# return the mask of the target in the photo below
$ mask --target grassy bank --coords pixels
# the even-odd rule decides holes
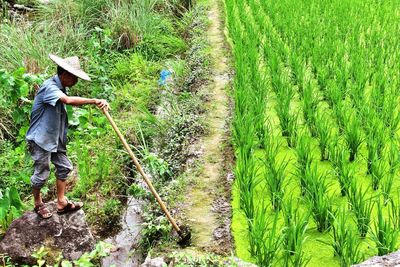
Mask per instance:
[[[32,1],[33,12],[28,15],[10,17],[5,11],[1,22],[0,37],[1,64],[0,95],[0,109],[3,115],[0,121],[0,161],[2,180],[0,186],[2,193],[8,188],[15,188],[28,210],[31,206],[29,178],[32,172],[30,157],[26,153],[24,138],[28,126],[30,109],[36,86],[56,71],[48,58],[47,53],[55,53],[65,57],[77,54],[81,58],[83,66],[93,78],[93,83],[80,83],[68,92],[73,95],[108,99],[111,103],[112,115],[127,137],[130,144],[135,145],[139,156],[154,179],[167,180],[180,170],[182,158],[173,165],[175,155],[185,155],[177,152],[185,150],[186,135],[181,131],[198,132],[196,116],[187,116],[186,110],[202,110],[196,101],[191,101],[191,93],[201,80],[191,74],[197,67],[195,63],[189,64],[185,59],[187,55],[195,56],[196,51],[188,49],[193,31],[191,27],[195,16],[186,10],[187,3],[176,1],[55,1],[43,6]],[[75,167],[68,184],[68,197],[81,199],[86,202],[85,208],[89,222],[97,234],[109,234],[118,229],[118,222],[126,196],[137,192],[136,184],[132,184],[136,174],[130,161],[105,118],[95,107],[68,108],[70,128],[68,150]],[[169,113],[163,118],[156,118],[162,96],[169,96],[180,105],[178,110],[173,106],[175,113]],[[163,69],[171,72],[175,85],[171,88],[159,85],[160,73]],[[3,232],[13,218],[17,217],[25,208],[19,206],[16,213],[10,205],[6,211],[7,221],[1,224]],[[43,191],[46,201],[55,198],[54,178],[53,174]],[[183,134],[172,145],[169,138],[176,132]],[[179,95],[172,91],[179,87]],[[154,146],[159,149],[150,151]],[[169,120],[172,115],[175,120]]]

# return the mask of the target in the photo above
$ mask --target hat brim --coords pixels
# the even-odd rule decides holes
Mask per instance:
[[[68,64],[65,60],[55,55],[51,54],[49,54],[49,58],[59,66],[68,72],[72,74],[77,77],[87,81],[91,81],[91,79],[88,75],[88,74],[83,71],[79,69],[77,69]]]

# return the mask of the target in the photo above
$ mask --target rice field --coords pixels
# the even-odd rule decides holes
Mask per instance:
[[[360,262],[372,256],[390,253],[400,247],[399,231],[400,223],[399,137],[400,115],[399,110],[400,50],[398,37],[400,33],[400,6],[397,1],[353,0],[312,0],[308,1],[294,0],[224,0],[229,38],[233,52],[235,72],[233,133],[236,161],[232,204],[234,208],[232,226],[237,256],[261,266],[322,266],[347,266]]]

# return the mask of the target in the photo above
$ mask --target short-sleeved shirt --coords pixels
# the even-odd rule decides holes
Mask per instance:
[[[30,126],[27,133],[26,138],[28,141],[32,141],[45,150],[51,152],[66,152],[68,120],[65,104],[58,100],[63,96],[66,95],[66,90],[63,86],[57,74],[44,82],[35,97],[31,115]]]

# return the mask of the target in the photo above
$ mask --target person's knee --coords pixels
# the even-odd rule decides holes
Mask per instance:
[[[68,166],[58,167],[57,166],[55,174],[57,179],[61,180],[65,180],[69,177],[68,176],[73,169],[72,165]]]
[[[36,175],[35,173],[32,177],[31,175],[31,179],[30,179],[32,187],[38,189],[42,188],[45,184],[49,176],[49,173],[43,173],[40,175]]]
[[[34,188],[36,188],[40,189],[46,182],[47,181],[50,174],[50,169],[49,162],[46,160],[36,160],[34,166],[34,173],[31,177],[31,183]]]

